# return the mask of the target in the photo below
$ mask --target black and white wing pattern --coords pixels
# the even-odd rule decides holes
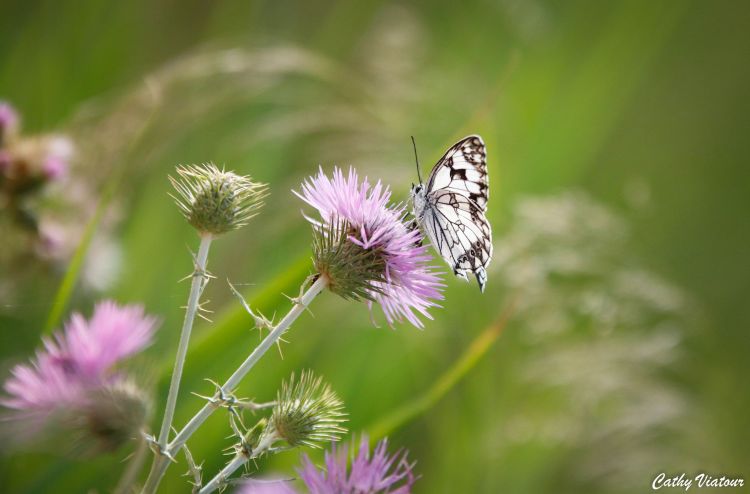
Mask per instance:
[[[435,165],[430,175],[426,191],[427,195],[442,190],[451,192],[465,196],[476,204],[484,214],[489,196],[489,185],[486,158],[486,148],[480,136],[476,135],[471,135],[454,144]]]
[[[489,191],[485,147],[481,138],[475,134],[461,140],[449,149],[432,170],[425,191],[419,186],[415,192],[415,216],[433,245],[457,276],[467,279],[469,273],[474,274],[483,292],[488,278],[486,271],[492,256],[492,245],[491,228],[485,216]]]

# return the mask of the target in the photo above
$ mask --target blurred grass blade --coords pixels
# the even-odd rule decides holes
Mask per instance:
[[[475,367],[500,336],[507,325],[515,306],[515,299],[512,299],[501,312],[497,320],[479,334],[470,344],[466,350],[446,372],[442,374],[426,392],[407,402],[366,428],[372,441],[376,441],[386,436],[432,408],[441,399],[470,371]]]

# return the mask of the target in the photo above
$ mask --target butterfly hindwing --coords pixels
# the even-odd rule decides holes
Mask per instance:
[[[466,278],[470,272],[476,275],[482,289],[486,278],[486,270],[492,255],[491,229],[483,213],[476,204],[465,196],[444,190],[435,192],[425,209],[422,219],[422,224],[432,244],[451,267],[456,275]]]

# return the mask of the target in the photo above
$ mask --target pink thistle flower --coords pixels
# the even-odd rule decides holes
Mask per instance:
[[[387,453],[387,439],[379,441],[371,455],[367,436],[363,435],[360,441],[359,451],[348,466],[349,453],[348,444],[338,449],[335,444],[325,455],[325,469],[318,469],[306,455],[303,460],[303,467],[297,471],[311,494],[357,494],[361,493],[376,494],[409,494],[416,479],[413,473],[414,463],[408,463],[406,451],[399,451],[392,455]]]
[[[242,483],[241,487],[236,492],[239,494],[297,494],[297,491],[291,487],[290,482],[285,480],[276,480],[270,479],[266,480],[254,479],[248,479]]]
[[[112,302],[103,302],[97,305],[92,316],[88,321],[79,314],[74,314],[66,325],[64,332],[58,333],[51,339],[44,339],[44,349],[39,351],[30,364],[19,364],[11,370],[12,375],[5,383],[4,388],[8,396],[0,400],[0,404],[20,412],[50,412],[59,407],[76,406],[88,391],[119,380],[119,376],[110,370],[122,360],[138,352],[150,344],[156,325],[156,319],[145,315],[142,306],[119,306]]]
[[[318,211],[321,221],[306,217],[313,225],[318,236],[315,246],[316,267],[320,275],[328,278],[330,290],[346,298],[363,299],[380,305],[389,324],[405,319],[418,328],[423,327],[418,314],[431,318],[427,310],[436,305],[435,300],[442,299],[441,291],[444,285],[433,267],[428,264],[432,258],[421,244],[421,232],[410,228],[404,223],[405,206],[389,206],[390,190],[379,181],[372,187],[366,177],[361,183],[354,169],[350,168],[347,177],[340,168],[335,168],[332,179],[325,175],[321,168],[318,175],[304,182],[300,193],[295,194]]]

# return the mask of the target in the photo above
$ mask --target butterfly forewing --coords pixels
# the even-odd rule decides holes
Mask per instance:
[[[451,147],[437,163],[433,169],[428,180],[427,193],[440,190],[445,190],[464,195],[477,204],[485,212],[489,193],[489,186],[486,159],[486,148],[480,136],[472,135],[463,139]]]

